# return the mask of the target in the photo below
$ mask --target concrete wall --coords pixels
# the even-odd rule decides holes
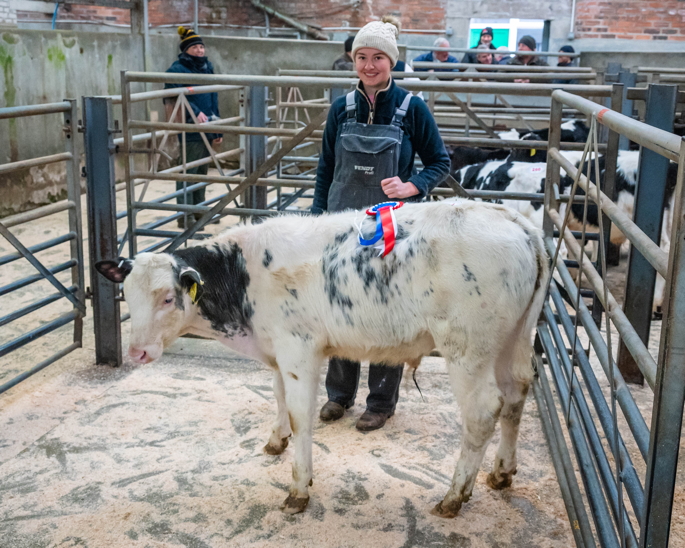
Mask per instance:
[[[114,95],[120,93],[120,70],[143,70],[142,40],[139,36],[116,33],[81,33],[58,31],[12,30],[0,32],[0,107],[38,104],[60,101],[66,98],[77,98],[93,95]],[[278,69],[328,69],[342,49],[340,44],[325,42],[257,39],[230,37],[206,37],[207,52],[218,73],[275,75]],[[44,116],[0,121],[0,163],[22,160],[63,151],[61,115]],[[0,177],[0,217],[58,199],[64,194],[64,167],[58,163],[44,168],[36,168]],[[178,37],[171,34],[151,35],[151,71],[164,72],[178,55]],[[220,94],[222,115],[230,116],[238,113],[237,93]],[[152,117],[162,120],[164,116],[161,101],[150,102]],[[145,115],[140,104],[134,114],[139,118]],[[228,138],[225,146],[231,147],[235,144]],[[141,85],[135,85],[133,91],[142,91]],[[155,84],[151,89],[162,88]]]

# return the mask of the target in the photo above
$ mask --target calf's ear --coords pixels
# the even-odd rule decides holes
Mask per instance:
[[[95,267],[99,273],[109,280],[115,283],[122,283],[133,268],[133,262],[132,260],[120,257],[117,261],[107,260],[100,261],[95,264]]]
[[[204,291],[203,287],[204,283],[199,273],[195,269],[188,267],[184,267],[179,274],[179,280],[181,287],[185,289],[189,294],[193,303],[196,304],[201,298]]]

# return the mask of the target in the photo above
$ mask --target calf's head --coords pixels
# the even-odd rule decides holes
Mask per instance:
[[[191,309],[201,296],[203,291],[203,280],[197,271],[190,267],[179,265],[174,257],[168,254],[140,253],[134,260],[122,259],[115,261],[100,261],[95,265],[97,270],[108,279],[116,283],[124,282],[124,292],[131,316],[131,330],[128,355],[137,363],[147,363],[159,358],[165,348],[186,331],[192,317]]]

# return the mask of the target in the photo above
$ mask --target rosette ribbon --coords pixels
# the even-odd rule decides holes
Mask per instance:
[[[366,210],[366,214],[376,218],[376,228],[375,232],[371,238],[367,239],[363,236],[360,229],[358,240],[360,245],[365,246],[373,246],[383,238],[383,246],[377,246],[381,250],[381,254],[384,258],[394,248],[397,230],[397,223],[395,218],[394,211],[403,205],[403,202],[396,202],[392,201],[378,204]]]

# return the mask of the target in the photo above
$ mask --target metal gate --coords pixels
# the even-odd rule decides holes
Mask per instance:
[[[571,258],[606,311],[604,335],[581,295],[582,289],[561,260],[555,269],[569,298],[567,303],[554,283],[550,288],[551,302],[546,303],[536,337],[536,364],[539,377],[533,386],[577,545],[585,547],[668,547],[685,392],[685,310],[684,241],[682,179],[685,166],[685,147],[681,138],[560,90],[553,94],[545,202],[545,241],[550,256],[556,256],[555,231],[563,238]],[[643,225],[639,226],[612,202],[613,188],[606,185],[602,192],[558,151],[561,107],[572,107],[592,118],[595,130],[600,124],[610,129],[610,139],[623,135],[642,146],[635,219]],[[606,246],[602,245],[597,268],[584,256],[585,228],[580,235],[569,231],[558,203],[560,167],[573,179],[591,201],[601,207],[600,226],[615,223],[632,243],[625,312],[606,286]],[[638,316],[650,313],[655,271],[666,278],[667,289],[658,360],[652,359],[644,336],[630,322]],[[611,339],[612,328],[616,330],[625,349],[654,392],[651,428],[630,393],[616,359],[616,342]],[[674,196],[670,254],[658,247],[658,232],[669,161],[677,162],[677,184]],[[673,115],[676,90],[672,87],[649,89],[655,104],[661,103]],[[579,473],[575,472],[566,437],[570,439]],[[592,353],[601,366],[601,375],[590,365]],[[642,229],[645,224],[658,229],[647,235]],[[590,345],[584,349],[579,332]],[[644,486],[637,470],[644,470]],[[635,374],[629,366],[626,374]],[[584,488],[580,490],[577,474]]]
[[[68,324],[73,323],[72,342],[25,371],[4,382],[0,387],[0,393],[4,392],[77,348],[81,347],[83,321],[86,311],[81,222],[81,209],[78,161],[78,155],[76,151],[77,125],[76,101],[69,100],[57,103],[0,109],[0,120],[6,120],[15,125],[20,118],[62,115],[61,135],[56,135],[55,140],[62,143],[65,152],[0,165],[0,174],[9,174],[23,169],[61,162],[65,163],[67,200],[0,219],[0,234],[14,251],[0,256],[0,267],[8,271],[11,265],[17,272],[8,276],[13,280],[0,288],[0,296],[13,297],[13,303],[7,299],[0,318],[0,326],[6,329],[35,312],[42,311],[52,304],[65,299],[71,304],[71,310],[49,315],[50,320],[31,316],[30,327],[22,327],[18,336],[9,333],[0,340],[0,358],[8,355]],[[34,245],[27,246],[12,232],[12,228],[24,228],[32,221],[67,211],[69,228],[66,233]],[[32,300],[27,304],[14,305],[22,302],[24,288],[46,279],[55,291],[41,298]],[[47,264],[45,259],[36,257],[38,253],[54,249],[61,245],[69,245],[68,259],[58,264]],[[70,282],[60,281],[57,276],[63,272],[70,272]],[[26,260],[28,265],[16,262]]]

